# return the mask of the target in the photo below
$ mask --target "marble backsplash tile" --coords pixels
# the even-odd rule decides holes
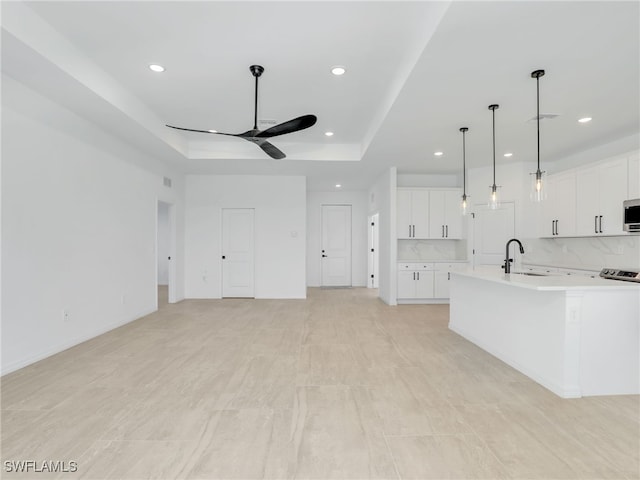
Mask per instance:
[[[640,268],[640,235],[630,235],[628,236],[569,238],[539,239],[527,239],[523,241],[525,248],[525,253],[522,258],[523,263],[557,266],[560,267],[593,270],[599,270],[604,267],[619,268]]]
[[[466,240],[398,240],[397,256],[399,261],[459,261],[467,259],[467,244]]]

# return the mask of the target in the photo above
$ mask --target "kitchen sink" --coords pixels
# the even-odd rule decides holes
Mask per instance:
[[[511,274],[521,275],[532,276],[548,276],[548,275],[540,273],[526,272],[511,272]]]

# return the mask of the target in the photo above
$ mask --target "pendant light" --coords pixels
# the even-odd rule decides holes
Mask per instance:
[[[496,166],[495,159],[495,110],[499,108],[499,105],[493,104],[487,108],[492,111],[493,125],[493,183],[491,187],[490,195],[488,204],[489,208],[493,209],[497,209],[499,207],[498,188],[495,181],[495,170]]]
[[[530,197],[533,202],[540,202],[546,198],[546,189],[543,188],[543,176],[546,173],[540,170],[540,123],[539,78],[545,75],[545,70],[536,70],[531,73],[531,77],[536,79],[537,101],[537,113],[536,117],[537,123],[537,169],[535,173],[532,173],[532,185]]]
[[[463,191],[461,207],[461,211],[462,215],[467,215],[468,211],[468,206],[467,201],[468,197],[466,194],[466,159],[465,138],[465,134],[469,129],[466,127],[462,127],[459,129],[463,136]]]

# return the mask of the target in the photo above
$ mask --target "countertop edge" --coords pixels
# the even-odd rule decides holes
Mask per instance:
[[[580,278],[576,276],[560,276],[556,275],[544,276],[526,276],[512,278],[510,274],[486,271],[455,271],[451,272],[454,276],[458,275],[505,285],[532,290],[543,291],[609,291],[613,290],[634,291],[640,292],[640,284],[615,280],[609,280],[598,278]],[[542,282],[551,282],[551,280],[541,280],[553,278],[557,284],[546,284]],[[566,282],[581,282],[574,284],[561,284]]]

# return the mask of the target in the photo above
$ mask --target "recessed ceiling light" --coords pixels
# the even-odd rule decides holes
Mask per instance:
[[[504,157],[512,157],[513,155],[513,153],[508,152],[504,154]]]
[[[590,117],[579,118],[578,122],[583,123],[587,123],[591,121],[593,119]]]
[[[434,155],[437,156],[442,156],[443,154],[443,152],[441,151],[438,151],[434,152]]]
[[[331,72],[333,75],[340,76],[346,73],[346,69],[344,67],[340,66],[334,66],[333,68],[332,66]]]
[[[336,184],[335,187],[337,188],[341,188],[342,185],[340,184]]]
[[[330,137],[334,135],[334,133],[330,131],[326,131],[328,132],[325,132],[325,136],[326,136]]]
[[[148,65],[151,70],[158,73],[166,71],[165,70],[165,68],[163,66],[155,64]]]
[[[217,133],[217,130],[211,129],[210,129],[206,131],[209,131],[207,132],[213,133]]]

